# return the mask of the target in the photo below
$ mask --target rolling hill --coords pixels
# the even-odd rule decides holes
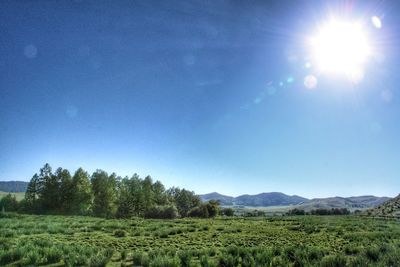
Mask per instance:
[[[221,205],[228,206],[233,205],[261,207],[262,206],[278,206],[295,205],[300,204],[308,200],[308,199],[297,196],[296,195],[292,196],[277,192],[263,193],[255,195],[243,195],[236,197],[227,196],[215,192],[199,196],[203,201],[216,200],[220,201]]]
[[[366,196],[358,196],[356,197],[346,197],[348,198],[341,197],[319,198],[312,199],[298,206],[298,208],[303,209],[307,211],[315,209],[321,209],[342,208],[346,208],[351,210],[371,208],[380,205],[391,198],[386,197]]]
[[[400,218],[400,195],[398,195],[398,196],[383,203],[374,208],[367,211],[366,212],[367,215],[378,216],[387,217]]]
[[[28,185],[28,182],[18,181],[0,181],[0,191],[7,192],[17,193],[18,192],[25,192]]]
[[[253,195],[242,195],[237,197],[227,196],[214,192],[209,194],[201,195],[200,196],[203,201],[215,200],[219,200],[222,206],[237,206],[260,207],[283,206],[291,206],[308,211],[314,209],[325,208],[323,209],[338,208],[347,208],[351,210],[375,207],[391,199],[387,197],[378,197],[369,195],[365,196],[347,197],[348,198],[341,197],[319,198],[309,199],[295,195],[291,196],[278,192],[264,193]]]

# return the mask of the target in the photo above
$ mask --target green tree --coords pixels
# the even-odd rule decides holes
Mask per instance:
[[[11,211],[16,212],[14,211],[18,211],[19,205],[18,206],[18,201],[16,200],[16,196],[9,193],[0,200],[0,207],[4,210],[8,212]]]
[[[187,217],[189,212],[192,208],[200,206],[201,202],[200,198],[194,194],[194,192],[186,190],[187,189],[181,189],[173,187],[174,188],[172,188],[168,190],[169,198],[174,202],[181,217]]]
[[[158,206],[167,205],[168,203],[167,195],[166,193],[164,185],[159,181],[157,181],[152,185],[152,189],[154,197],[154,201],[155,205],[160,205]]]
[[[26,212],[32,213],[36,213],[38,210],[39,187],[39,176],[35,173],[28,184],[27,189],[25,193],[25,206],[24,208]]]
[[[58,209],[60,213],[66,214],[71,213],[74,196],[74,189],[72,185],[72,178],[69,171],[65,169],[59,168],[56,171],[55,175],[57,178],[58,183],[59,181],[59,197],[60,201]]]
[[[116,205],[116,196],[117,198],[116,186],[117,182],[115,174],[108,175],[105,171],[99,170],[93,173],[91,179],[93,195],[94,196],[93,203],[93,211],[94,215],[102,217],[112,217],[115,215],[117,206]]]
[[[93,197],[90,183],[89,174],[80,167],[74,174],[72,178],[72,190],[73,194],[72,203],[71,209],[72,213],[82,215],[89,214],[91,206]]]
[[[230,208],[225,208],[221,210],[221,214],[225,216],[232,217],[230,216],[234,216],[234,209]]]
[[[125,177],[120,183],[119,187],[118,202],[117,216],[121,218],[126,218],[131,217],[135,215],[137,215],[135,209],[134,197],[133,192],[134,192],[133,185],[133,181],[127,177]]]
[[[58,176],[53,174],[50,166],[47,162],[41,170],[40,168],[39,181],[39,198],[41,206],[41,209],[48,213],[51,213],[59,209],[60,205],[60,196],[59,192],[60,182],[58,179]]]
[[[217,216],[219,212],[219,208],[220,204],[219,201],[214,200],[210,200],[205,204],[207,211],[208,217],[215,217]]]
[[[146,176],[144,180],[142,182],[142,187],[144,199],[143,198],[144,202],[143,205],[145,206],[143,207],[144,211],[146,211],[150,209],[154,204],[154,194],[152,190],[153,188],[153,182],[151,177],[150,176]]]

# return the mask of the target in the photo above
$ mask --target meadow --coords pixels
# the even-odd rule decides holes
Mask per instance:
[[[4,192],[0,191],[0,199],[10,194],[10,195],[15,196],[17,201],[22,201],[20,200],[24,199],[25,194],[24,192],[20,192],[14,193]]]
[[[400,226],[399,221],[351,216],[308,216],[247,218],[179,219],[172,220],[130,219],[106,219],[90,217],[76,216],[25,215],[5,213],[0,220],[0,265],[5,266],[182,266],[400,266]]]

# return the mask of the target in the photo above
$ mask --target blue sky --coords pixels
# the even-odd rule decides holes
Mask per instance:
[[[198,193],[218,192],[233,195],[276,191],[308,197],[345,196],[369,194],[395,196],[400,192],[400,95],[398,91],[399,47],[399,6],[397,2],[337,1],[254,1],[246,3],[242,1],[83,1],[0,1],[0,180],[29,180],[46,161],[54,168],[61,166],[73,171],[80,166],[91,172],[98,168],[124,176],[138,172],[142,177],[148,174],[167,185],[189,188]],[[305,66],[307,59],[304,39],[320,21],[331,14],[369,21],[371,16],[381,16],[383,25],[380,30],[369,25],[368,30],[380,57],[367,63],[363,81],[355,84],[339,77],[318,74],[318,85],[312,91],[304,87],[303,78],[314,71]]]

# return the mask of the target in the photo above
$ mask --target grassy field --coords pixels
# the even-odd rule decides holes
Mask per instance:
[[[398,221],[363,218],[348,216],[300,216],[296,217],[238,218],[155,220],[134,219],[130,220],[110,220],[88,217],[66,216],[36,216],[5,214],[0,220],[0,265],[19,266],[37,265],[58,266],[77,266],[81,265],[100,266],[256,266],[400,266],[400,225]]]
[[[15,195],[17,200],[19,201],[23,199],[25,195],[25,193],[24,192],[12,193],[4,192],[0,191],[0,199],[5,196],[9,194],[14,195]]]

